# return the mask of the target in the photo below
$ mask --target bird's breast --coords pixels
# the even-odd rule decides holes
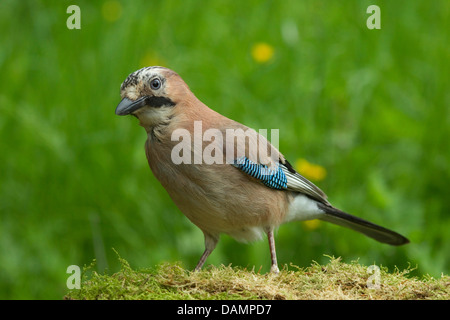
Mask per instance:
[[[176,205],[190,220],[202,230],[215,234],[226,233],[241,241],[249,241],[254,240],[260,236],[262,228],[281,224],[287,211],[288,203],[288,193],[272,189],[260,183],[229,164],[200,164],[186,163],[174,164],[170,155],[174,143],[161,143],[148,138],[146,145],[146,152],[150,168],[155,176],[166,190]]]

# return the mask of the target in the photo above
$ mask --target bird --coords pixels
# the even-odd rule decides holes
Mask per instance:
[[[240,242],[250,242],[262,239],[267,234],[271,261],[270,272],[279,273],[274,235],[279,226],[287,222],[317,219],[352,229],[382,243],[397,246],[409,243],[407,238],[398,233],[343,211],[333,206],[324,192],[296,171],[282,153],[260,133],[213,110],[198,99],[178,73],[166,67],[152,66],[142,68],[129,74],[120,87],[121,100],[114,112],[120,116],[131,115],[137,118],[140,124],[146,131],[145,151],[150,169],[181,212],[203,232],[205,248],[194,270],[200,270],[216,246],[222,234],[226,234]],[[198,134],[203,140],[198,143]]]

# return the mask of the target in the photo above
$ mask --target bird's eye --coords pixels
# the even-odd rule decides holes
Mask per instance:
[[[150,85],[153,90],[156,90],[160,88],[161,87],[161,83],[160,79],[156,78],[152,80],[151,79]]]

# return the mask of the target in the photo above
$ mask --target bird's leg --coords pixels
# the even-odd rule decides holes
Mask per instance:
[[[200,259],[197,265],[194,270],[195,271],[200,271],[204,264],[208,256],[210,255],[211,251],[207,249],[206,248]]]
[[[270,252],[271,256],[271,270],[269,270],[273,273],[279,273],[279,269],[278,267],[276,253],[274,237],[273,231],[272,229],[268,231],[267,230],[267,234],[269,243]]]
[[[197,265],[194,270],[195,271],[200,271],[203,266],[206,260],[211,253],[215,248],[219,239],[219,236],[213,236],[209,234],[204,231],[205,243],[205,250],[200,259]]]

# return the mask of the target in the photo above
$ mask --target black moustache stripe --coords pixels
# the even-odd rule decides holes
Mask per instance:
[[[153,107],[157,107],[168,106],[172,107],[175,106],[175,103],[170,99],[166,97],[158,96],[148,96],[146,100],[146,105]]]

